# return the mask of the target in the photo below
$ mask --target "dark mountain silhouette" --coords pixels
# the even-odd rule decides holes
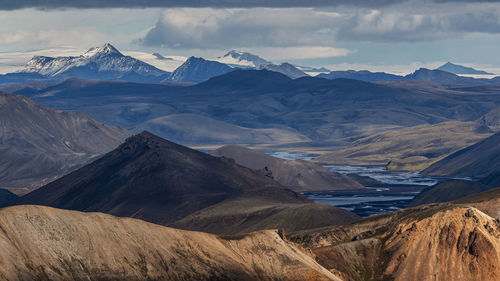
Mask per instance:
[[[485,75],[494,75],[493,73],[489,73],[485,71],[475,69],[470,67],[466,67],[461,65],[454,64],[450,62],[448,62],[436,69],[438,70],[445,71],[451,73],[456,74]]]
[[[491,187],[482,183],[474,181],[462,180],[450,180],[435,185],[427,188],[423,190],[410,202],[409,207],[411,207],[425,204],[445,202],[449,202],[491,189]]]
[[[102,124],[81,113],[63,112],[46,107],[20,95],[0,93],[0,187],[32,189],[45,184],[87,163],[102,154],[110,151],[120,144],[130,133],[123,129]]]
[[[348,79],[352,79],[364,81],[369,82],[382,81],[386,81],[399,80],[404,79],[404,77],[397,75],[387,73],[383,72],[372,72],[365,70],[358,71],[352,70],[345,71],[332,71],[329,73],[323,73],[316,76],[317,78],[336,79],[343,78]]]
[[[232,161],[211,156],[165,140],[146,132],[128,138],[125,143],[96,161],[14,201],[14,204],[35,204],[82,211],[98,211],[120,216],[129,216],[164,225],[223,234],[232,234],[270,228],[283,228],[290,231],[348,222],[357,219],[356,215],[332,206],[316,203],[284,187],[263,174],[238,165]]]

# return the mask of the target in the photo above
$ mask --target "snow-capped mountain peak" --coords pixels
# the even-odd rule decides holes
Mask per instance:
[[[100,47],[95,47],[90,49],[82,55],[71,57],[53,57],[35,56],[27,63],[25,68],[20,72],[34,73],[38,73],[45,76],[64,79],[69,78],[98,79],[103,80],[112,80],[131,79],[141,81],[148,77],[158,77],[169,74],[168,73],[142,61],[136,59],[132,57],[124,55],[113,46],[108,43]]]
[[[249,67],[254,68],[258,67],[263,64],[270,64],[272,63],[260,57],[247,52],[232,50],[227,53],[223,56],[216,59],[218,61],[229,65],[233,67]]]
[[[115,47],[108,43],[107,43],[100,47],[96,47],[90,48],[87,52],[82,55],[85,57],[90,57],[98,55],[110,55],[123,56]]]

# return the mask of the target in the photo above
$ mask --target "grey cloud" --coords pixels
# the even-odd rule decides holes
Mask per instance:
[[[307,46],[333,46],[334,42],[335,28],[329,28],[341,22],[342,16],[335,13],[322,12],[310,9],[269,9],[259,8],[236,10],[221,10],[209,9],[171,9],[166,11],[156,24],[139,43],[148,46],[159,46],[171,48],[202,48],[272,47]]]
[[[463,35],[467,33],[485,33],[496,34],[500,33],[500,12],[496,10],[481,11],[446,14],[418,14],[398,13],[390,11],[371,11],[363,10],[358,12],[342,24],[337,35],[338,40],[357,41],[386,42],[405,42],[428,41],[452,38]]]
[[[307,8],[287,9],[269,9],[261,8],[230,10],[203,8],[205,9],[168,9],[144,38],[136,42],[146,46],[159,46],[169,48],[186,48],[205,49],[254,47],[334,46],[343,41],[394,42],[407,42],[430,41],[458,37],[468,33],[486,33],[495,34],[500,33],[500,8],[494,9],[490,8],[468,12],[455,11],[448,14],[440,13],[414,13],[389,9],[354,9],[338,12]]]
[[[165,8],[178,7],[203,7],[226,8],[234,8],[239,7],[244,8],[257,7],[332,7],[342,5],[348,6],[369,7],[373,8],[406,2],[409,0],[202,0],[204,1],[196,0],[0,0],[0,10],[12,10],[26,8],[51,9],[72,8],[144,8],[161,7]],[[423,0],[422,1],[443,3],[441,2],[500,2],[499,0]]]

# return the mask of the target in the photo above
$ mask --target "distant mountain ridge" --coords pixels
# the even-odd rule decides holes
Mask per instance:
[[[330,80],[343,78],[371,82],[387,81],[410,80],[414,80],[439,83],[449,85],[453,84],[476,85],[495,84],[500,82],[500,76],[490,79],[466,77],[460,76],[456,74],[438,69],[433,70],[425,68],[421,68],[405,76],[398,75],[381,72],[371,72],[366,70],[356,71],[352,70],[344,71],[333,71],[329,73],[323,73],[315,76],[319,78],[331,79]]]
[[[369,82],[383,81],[394,80],[399,80],[404,79],[404,77],[396,75],[383,72],[372,72],[365,70],[356,71],[354,70],[349,70],[345,71],[332,71],[328,73],[323,73],[315,76],[319,78],[332,79],[330,80],[342,78],[359,80]]]
[[[481,75],[494,75],[493,73],[485,72],[487,71],[477,70],[471,67],[467,67],[460,65],[454,64],[450,62],[448,62],[436,69],[438,70],[445,71],[450,73],[457,74]]]

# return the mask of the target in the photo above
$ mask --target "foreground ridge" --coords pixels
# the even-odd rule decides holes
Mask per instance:
[[[204,233],[179,230],[160,226],[129,218],[118,218],[100,213],[85,213],[55,209],[48,207],[26,205],[0,209],[0,245],[2,245],[0,275],[0,280],[171,280],[340,280],[315,262],[313,258],[291,243],[282,240],[276,231],[263,231],[233,238],[226,238]]]

